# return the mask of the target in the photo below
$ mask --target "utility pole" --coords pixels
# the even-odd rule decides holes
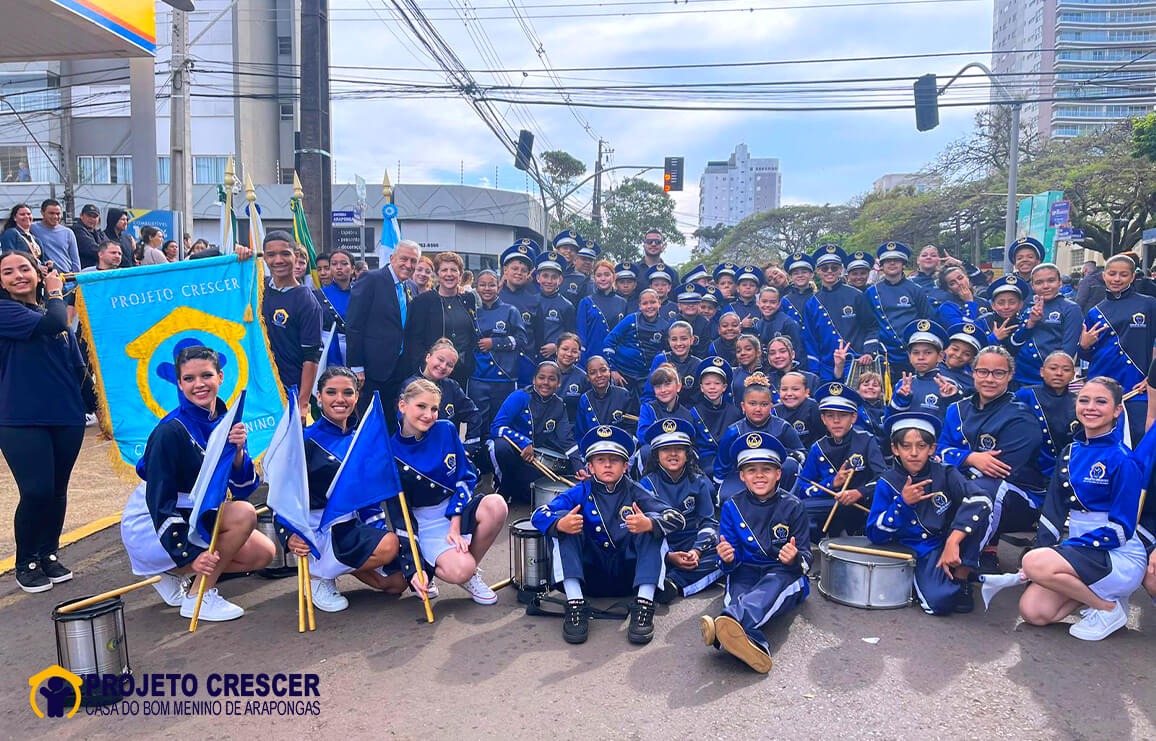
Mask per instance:
[[[172,13],[171,65],[172,73],[170,104],[170,209],[181,215],[179,223],[182,231],[191,234],[194,218],[192,202],[192,167],[191,160],[190,107],[188,44],[189,25],[187,11],[173,8]],[[183,234],[168,235],[183,248]]]
[[[332,199],[332,171],[329,75],[328,0],[301,0],[301,23],[300,130],[299,142],[296,151],[296,167],[306,196],[304,203],[307,219],[313,226],[313,237],[319,253],[328,252],[331,239]]]
[[[603,148],[604,140],[598,139],[598,152],[595,167],[592,204],[592,220],[595,232],[593,236],[597,239],[601,238],[601,229],[602,215],[601,211],[602,201],[601,180],[602,172]]]

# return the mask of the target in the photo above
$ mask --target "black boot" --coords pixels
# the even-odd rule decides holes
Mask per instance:
[[[581,644],[587,640],[589,632],[589,613],[585,599],[568,600],[565,612],[563,626],[563,634],[565,642],[573,644]]]
[[[655,609],[654,601],[637,596],[631,609],[630,624],[628,630],[628,640],[635,644],[648,644],[652,640],[654,632],[653,620]]]
[[[974,602],[972,592],[972,585],[970,581],[965,580],[958,582],[959,587],[959,591],[957,595],[957,600],[954,606],[954,612],[964,614],[973,612],[974,608]]]
[[[667,578],[656,592],[655,599],[658,603],[663,605],[670,604],[675,598],[683,596],[680,588],[673,579]]]

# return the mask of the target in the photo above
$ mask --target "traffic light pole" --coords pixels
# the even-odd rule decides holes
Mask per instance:
[[[1010,247],[1017,239],[1017,206],[1016,199],[1018,175],[1018,158],[1020,119],[1022,102],[1015,99],[1008,89],[995,77],[993,72],[984,64],[973,61],[962,68],[938,90],[937,96],[942,94],[969,69],[978,69],[984,73],[1003,99],[999,104],[1010,107],[1008,140],[1009,140],[1008,184],[1007,207],[1005,219],[1005,247]],[[1005,259],[1010,263],[1011,255],[1005,255]]]

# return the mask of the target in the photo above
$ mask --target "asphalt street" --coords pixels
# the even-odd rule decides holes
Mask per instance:
[[[501,590],[497,606],[477,606],[459,588],[442,585],[432,626],[425,623],[419,600],[392,598],[368,591],[348,576],[340,582],[352,605],[342,614],[317,613],[317,632],[297,633],[294,579],[268,580],[254,576],[223,583],[222,593],[248,611],[234,623],[203,623],[196,633],[149,588],[125,596],[127,640],[134,675],[192,673],[203,688],[213,672],[315,673],[321,677],[315,715],[107,716],[80,711],[72,718],[37,718],[30,709],[28,677],[56,662],[53,605],[134,581],[115,527],[70,546],[60,554],[78,576],[45,594],[24,595],[9,574],[0,581],[0,640],[5,671],[0,694],[0,738],[228,738],[291,734],[296,738],[696,738],[956,738],[1013,739],[1156,738],[1156,607],[1141,593],[1134,596],[1128,628],[1098,644],[1071,639],[1065,625],[1040,629],[1017,623],[1014,591],[1001,593],[990,611],[946,618],[927,617],[916,608],[870,611],[829,603],[814,588],[802,609],[769,628],[775,667],[764,677],[700,642],[698,617],[718,613],[722,593],[719,589],[659,609],[654,643],[640,648],[627,643],[624,623],[595,620],[587,645],[564,644],[558,618],[526,616],[512,589]],[[483,565],[488,582],[508,576],[508,543],[502,537]]]

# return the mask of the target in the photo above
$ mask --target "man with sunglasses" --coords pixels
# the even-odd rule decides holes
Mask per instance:
[[[648,285],[646,275],[650,268],[663,263],[663,254],[666,248],[665,238],[661,231],[651,228],[645,233],[642,243],[643,259],[635,263],[633,267],[639,285],[644,286]]]
[[[848,349],[848,358],[854,357],[856,362],[868,365],[881,350],[878,322],[870,302],[862,292],[844,283],[842,276],[846,254],[835,244],[824,244],[811,256],[820,278],[820,288],[807,301],[804,308],[804,328],[803,337],[811,371],[817,373],[823,382],[840,381],[835,375],[834,360],[835,351],[845,345]]]

